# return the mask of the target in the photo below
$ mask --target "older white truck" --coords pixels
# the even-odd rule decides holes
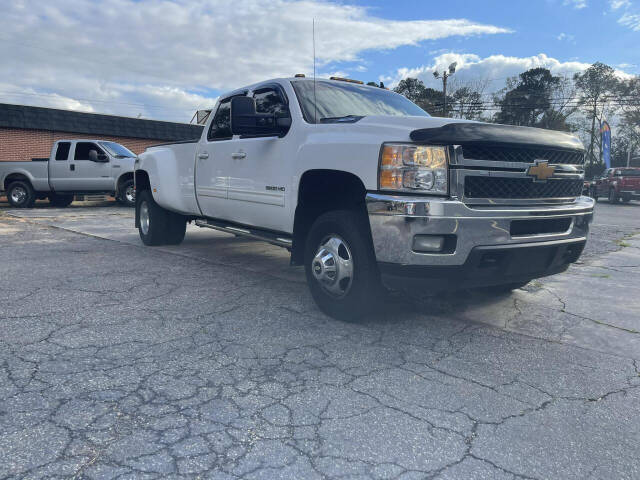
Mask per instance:
[[[136,160],[135,177],[137,195],[135,224],[145,245],[179,244],[183,239],[187,222],[194,221],[196,225],[261,239],[289,249],[293,265],[304,265],[312,296],[324,312],[338,318],[351,318],[369,313],[383,287],[428,293],[472,287],[491,287],[504,291],[522,286],[532,279],[561,272],[578,259],[584,248],[593,211],[594,200],[582,196],[584,148],[574,136],[559,132],[431,117],[404,97],[387,90],[338,79],[318,80],[297,77],[267,81],[236,90],[220,98],[199,141],[151,147]]]
[[[61,140],[54,142],[49,159],[34,159],[30,162],[12,162],[0,161],[0,192],[4,191],[10,204],[17,208],[31,208],[36,200],[48,198],[51,204],[57,207],[65,207],[71,204],[76,194],[109,194],[125,205],[134,206],[135,200],[133,173],[135,154],[122,145],[111,141],[81,139],[83,140]]]

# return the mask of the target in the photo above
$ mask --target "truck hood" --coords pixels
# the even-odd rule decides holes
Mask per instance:
[[[522,127],[456,119],[431,117],[369,116],[362,119],[356,123],[362,128],[383,128],[390,132],[395,131],[400,138],[411,141],[445,145],[450,144],[463,145],[467,144],[530,147],[584,151],[584,147],[577,137],[568,133],[529,127]]]
[[[435,117],[413,116],[366,116],[360,120],[355,124],[363,128],[382,128],[402,132],[407,135],[414,130],[426,128],[438,128],[451,123],[480,123],[473,121]]]

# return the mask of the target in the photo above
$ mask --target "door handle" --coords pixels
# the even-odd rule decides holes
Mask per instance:
[[[70,164],[70,169],[71,171],[75,171],[75,164]]]
[[[246,158],[246,153],[243,151],[237,151],[239,152],[232,153],[232,159],[242,159]]]
[[[202,152],[198,154],[198,158],[204,160],[209,158],[209,154],[206,152]]]

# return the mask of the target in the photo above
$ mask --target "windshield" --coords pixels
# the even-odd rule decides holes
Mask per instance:
[[[356,120],[360,117],[374,115],[409,116],[429,116],[426,112],[403,96],[382,88],[332,81],[317,81],[314,94],[314,81],[293,81],[292,83],[302,108],[305,120],[310,123],[318,123],[324,119],[332,121],[347,117]],[[317,112],[313,105],[317,103]]]
[[[135,158],[137,154],[135,154],[128,149],[122,145],[114,142],[100,142],[101,146],[103,146],[112,156],[117,157],[126,157]]]
[[[640,169],[621,169],[619,171],[622,176],[640,176]]]

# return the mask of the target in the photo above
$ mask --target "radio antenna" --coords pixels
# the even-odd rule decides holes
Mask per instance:
[[[314,123],[318,124],[317,123],[317,110],[316,87],[316,62],[315,39],[315,18],[313,18],[312,30],[313,42],[312,40],[313,46],[313,81],[314,103]]]

